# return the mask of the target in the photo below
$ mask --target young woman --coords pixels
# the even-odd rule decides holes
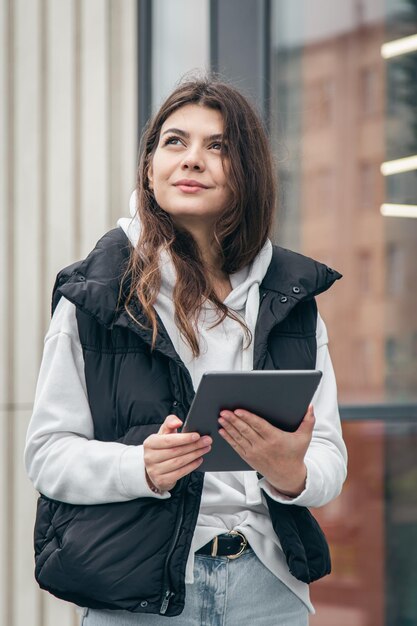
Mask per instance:
[[[346,474],[346,452],[341,435],[334,375],[328,351],[326,327],[317,312],[314,296],[328,289],[341,274],[307,257],[273,246],[268,238],[275,205],[273,162],[263,127],[253,108],[237,90],[214,79],[183,82],[167,99],[145,132],[136,193],[132,198],[133,219],[120,219],[118,227],[104,236],[87,258],[60,272],[54,289],[52,322],[48,332],[25,454],[28,473],[40,494],[35,531],[36,577],[41,587],[84,608],[84,626],[122,625],[174,623],[183,625],[224,624],[305,625],[312,609],[307,585],[331,570],[325,538],[306,507],[323,505],[339,494]],[[307,369],[322,369],[322,380],[304,420],[295,433],[284,432],[244,409],[219,414],[220,435],[254,468],[252,472],[201,473],[197,470],[212,444],[211,438],[180,430],[203,372],[212,370]]]

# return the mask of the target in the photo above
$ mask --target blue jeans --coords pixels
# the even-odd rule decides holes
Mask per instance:
[[[160,625],[199,626],[308,626],[308,611],[303,602],[280,581],[263,565],[253,551],[249,550],[236,560],[230,560],[225,557],[213,557],[196,554],[194,572],[195,581],[193,585],[187,585],[185,608],[181,615],[169,618],[160,615],[131,613],[126,611],[88,610],[82,621],[82,626],[156,626]]]

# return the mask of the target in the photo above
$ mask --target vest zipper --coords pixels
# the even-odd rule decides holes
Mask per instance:
[[[161,606],[160,610],[160,614],[165,614],[169,604],[169,602],[172,596],[176,595],[175,594],[169,590],[166,590],[165,593],[164,599]]]
[[[170,588],[169,563],[176,545],[182,525],[184,514],[184,498],[182,498],[180,511],[172,542],[165,562],[164,570],[163,589],[164,589],[163,600],[160,609],[160,614],[165,614],[168,608],[169,603],[171,599],[175,594]],[[183,492],[190,478],[186,476],[186,479],[182,486],[181,492]]]

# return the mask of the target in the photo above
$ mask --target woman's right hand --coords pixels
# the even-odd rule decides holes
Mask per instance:
[[[208,436],[200,436],[197,432],[187,433],[178,433],[177,429],[182,426],[182,422],[176,415],[168,415],[157,434],[150,435],[144,442],[144,459],[146,476],[150,487],[159,491],[168,491],[172,489],[178,480],[198,468],[203,459],[203,455],[211,450],[212,439]]]

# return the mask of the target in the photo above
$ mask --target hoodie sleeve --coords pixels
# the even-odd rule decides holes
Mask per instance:
[[[343,440],[337,398],[337,392],[335,376],[328,348],[328,339],[326,326],[318,314],[316,337],[317,335],[317,349],[316,368],[324,373],[312,401],[316,420],[311,441],[304,460],[307,470],[307,476],[305,488],[301,494],[295,498],[285,496],[272,487],[265,478],[259,480],[259,485],[272,499],[285,504],[294,504],[311,507],[323,506],[340,494],[347,471],[347,451]]]
[[[45,339],[44,351],[37,386],[33,412],[27,434],[25,453],[25,463],[27,472],[36,489],[50,498],[74,504],[95,504],[122,501],[143,497],[170,498],[170,493],[156,494],[149,488],[146,480],[142,446],[135,446],[114,442],[103,442],[94,439],[94,427],[87,395],[82,348],[80,343],[74,305],[62,297],[53,316],[50,327]]]

